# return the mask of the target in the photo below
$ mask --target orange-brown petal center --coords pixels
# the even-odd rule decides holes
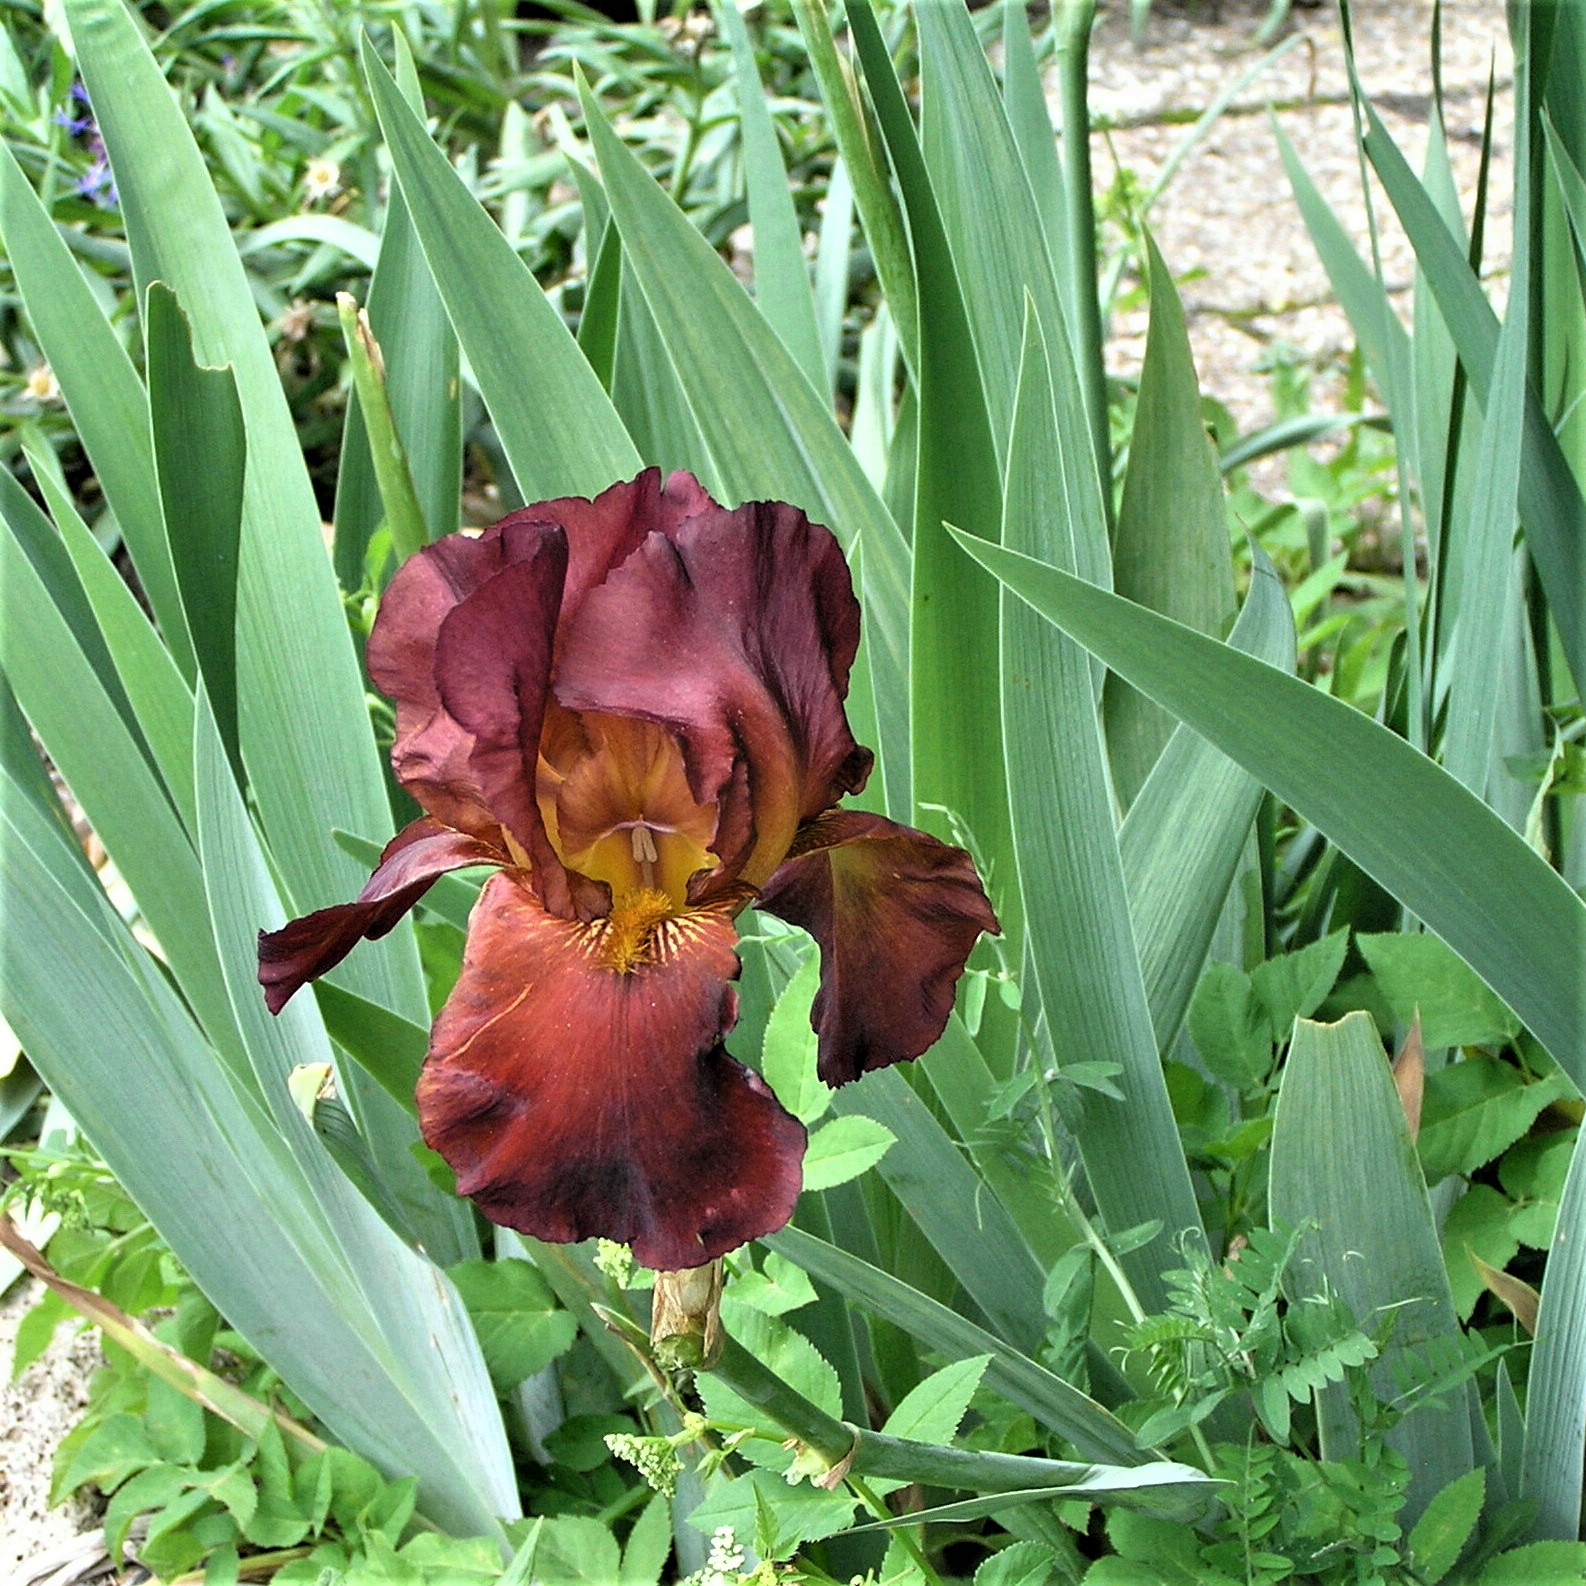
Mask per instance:
[[[689,786],[681,746],[673,733],[649,721],[600,713],[584,713],[576,717],[577,733],[565,719],[542,742],[537,794],[548,832],[562,862],[569,868],[610,886],[616,911],[627,898],[660,897],[673,914],[686,903],[688,880],[699,870],[713,868],[718,861],[710,846],[716,833],[717,806],[697,804]],[[647,917],[645,904],[633,918]]]

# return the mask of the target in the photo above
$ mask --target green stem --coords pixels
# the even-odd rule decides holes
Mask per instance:
[[[918,369],[918,312],[912,256],[901,209],[893,189],[880,139],[852,69],[838,53],[826,6],[817,0],[791,0],[792,7],[831,127],[833,138],[846,166],[877,275],[899,337],[900,348],[911,375]]]
[[[1068,1489],[1089,1496],[1136,1494],[1158,1512],[1190,1519],[1202,1512],[1212,1484],[1202,1472],[1183,1466],[1158,1467],[1164,1483],[1141,1479],[1144,1467],[1118,1468],[927,1444],[858,1428],[834,1418],[790,1387],[729,1336],[714,1372],[744,1399],[762,1409],[777,1425],[829,1461],[845,1478],[870,1476],[981,1493],[996,1493],[1048,1489],[1058,1495]]]
[[[918,1528],[921,1537],[914,1536],[915,1527],[899,1527],[893,1533],[901,1547],[908,1553],[928,1586],[945,1586],[940,1577],[932,1567],[923,1548],[923,1522]],[[878,1520],[886,1520],[893,1517],[881,1497],[861,1478],[850,1476],[850,1485]]]
[[[1060,0],[1052,12],[1065,180],[1067,258],[1063,272],[1069,299],[1075,352],[1109,528],[1113,528],[1112,473],[1098,274],[1087,89],[1088,53],[1097,0]]]
[[[367,317],[349,293],[337,293],[337,308],[383,508],[390,529],[397,566],[428,543],[429,536],[387,393],[384,365]]]

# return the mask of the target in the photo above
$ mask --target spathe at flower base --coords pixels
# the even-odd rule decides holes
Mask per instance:
[[[451,534],[408,559],[387,590],[367,648],[370,676],[396,703],[395,774],[428,813],[396,835],[357,901],[318,910],[260,937],[260,980],[272,1012],[364,939],[388,932],[442,873],[464,866],[495,865],[471,917],[460,979],[436,1021],[417,1095],[422,1133],[488,1218],[546,1240],[616,1239],[653,1269],[696,1268],[788,1221],[799,1191],[805,1132],[757,1075],[729,1056],[723,1042],[737,1020],[735,915],[750,902],[810,931],[821,948],[821,986],[812,1011],[822,1078],[833,1085],[923,1052],[941,1035],[969,949],[997,924],[968,854],[880,816],[837,809],[838,800],[863,788],[873,757],[852,738],[843,704],[859,638],[859,610],[844,557],[831,533],[782,502],[720,508],[690,474],[648,471],[599,495],[530,505],[479,534]]]

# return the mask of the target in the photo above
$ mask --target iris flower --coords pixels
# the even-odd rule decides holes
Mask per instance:
[[[480,534],[451,534],[409,558],[389,585],[367,647],[371,677],[396,702],[395,775],[428,813],[396,835],[357,901],[316,911],[260,938],[260,980],[272,1012],[365,939],[387,933],[442,873],[464,866],[494,865],[471,917],[459,980],[437,1019],[417,1092],[421,1131],[488,1218],[551,1242],[607,1236],[656,1269],[694,1268],[787,1222],[799,1192],[805,1132],[758,1075],[729,1057],[723,1041],[737,1019],[735,915],[750,903],[810,932],[820,946],[822,980],[812,1009],[821,1078],[833,1086],[924,1051],[942,1033],[970,947],[997,924],[968,853],[877,815],[836,808],[864,786],[874,757],[852,737],[843,707],[861,623],[847,566],[834,536],[785,503],[719,507],[690,474],[648,471],[599,495],[526,506]]]

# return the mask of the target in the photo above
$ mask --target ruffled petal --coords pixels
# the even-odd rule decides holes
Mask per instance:
[[[503,519],[498,528],[507,533],[520,523],[557,523],[566,531],[570,554],[562,612],[562,632],[566,631],[586,596],[656,531],[670,538],[691,518],[716,506],[693,475],[679,470],[663,480],[659,468],[649,468],[632,480],[612,485],[593,499],[566,497],[525,507]]]
[[[448,617],[495,577],[522,561],[538,564],[543,577],[555,571],[544,555],[543,541],[555,535],[554,525],[520,523],[507,533],[502,524],[479,535],[453,534],[421,549],[401,566],[385,594],[367,646],[367,664],[374,683],[396,703],[397,729],[391,759],[398,778],[422,806],[446,824],[488,840],[498,840],[502,822],[491,810],[470,763],[475,737],[444,708],[435,669],[439,635]],[[553,632],[561,593],[558,583],[539,592],[523,617]]]
[[[956,984],[978,935],[1000,930],[969,855],[926,834],[871,814],[833,810],[804,826],[790,856],[761,892],[757,905],[810,932],[821,950],[821,981],[810,1020],[819,1037],[818,1073],[831,1086],[852,1081],[866,1071],[919,1056],[939,1038],[952,1010]]]
[[[571,883],[547,835],[535,790],[541,732],[549,689],[553,637],[567,563],[567,541],[560,527],[552,525],[537,529],[532,552],[483,582],[442,620],[435,644],[433,671],[442,710],[468,736],[467,771],[480,802],[527,856],[536,891],[554,913],[573,914]]]
[[[799,1192],[805,1133],[758,1076],[731,1060],[720,1043],[736,1018],[734,933],[726,915],[711,910],[675,914],[661,898],[651,927],[620,916],[583,925],[545,912],[513,873],[491,878],[473,914],[461,976],[439,1018],[417,1093],[424,1138],[457,1170],[459,1188],[492,1220],[549,1241],[568,1242],[598,1235],[631,1244],[638,1261],[660,1270],[697,1266],[785,1224]]]
[[[723,862],[724,878],[764,883],[788,849],[801,822],[863,785],[872,759],[848,730],[843,702],[859,636],[859,612],[846,563],[833,536],[790,505],[764,502],[698,512],[669,535],[653,534],[590,594],[566,631],[555,677],[555,696],[568,707],[637,716],[669,727],[682,737],[696,803],[718,803],[722,829],[713,847]],[[747,763],[752,833],[727,793],[739,762]]]
[[[491,845],[422,817],[405,828],[384,849],[379,864],[355,902],[323,908],[292,921],[278,931],[259,933],[259,979],[269,1011],[277,1014],[296,991],[340,962],[361,939],[376,939],[390,931],[443,873],[473,865],[509,863],[507,855]]]

